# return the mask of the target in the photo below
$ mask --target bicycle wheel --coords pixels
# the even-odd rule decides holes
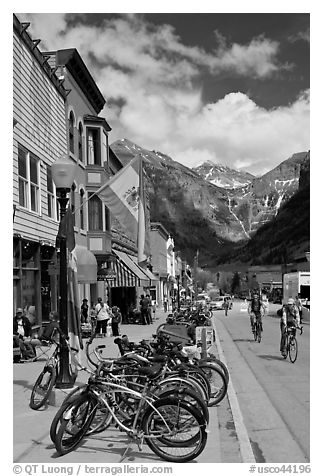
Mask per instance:
[[[198,361],[198,365],[205,362],[210,362],[218,366],[220,371],[223,373],[226,379],[227,383],[229,382],[229,372],[227,367],[221,360],[216,358],[215,356],[211,354],[210,356],[204,359],[202,359]]]
[[[81,442],[92,422],[98,405],[97,401],[88,395],[82,395],[82,394],[70,403],[65,410],[63,418],[60,423],[60,426],[55,436],[54,443],[57,451],[59,455],[64,455],[76,448]]]
[[[298,346],[296,338],[294,336],[290,336],[289,340],[288,351],[290,361],[293,363],[296,361],[298,353]]]
[[[223,400],[227,392],[228,383],[223,373],[219,369],[218,367],[211,362],[207,362],[199,364],[199,366],[206,376],[210,385],[211,390],[210,397],[208,401],[208,406],[214,406]]]
[[[187,377],[193,379],[198,382],[203,389],[207,400],[210,398],[211,390],[211,388],[208,380],[206,377],[204,372],[195,364],[180,364],[176,366],[175,365],[174,370],[178,372],[182,375]]]
[[[50,437],[53,443],[55,442],[55,436],[56,438],[58,424],[62,422],[64,413],[69,405],[75,400],[78,398],[80,393],[85,390],[85,387],[77,387],[77,388],[71,391],[64,400],[61,405],[61,406],[55,415],[52,421],[50,428]]]
[[[259,344],[261,342],[262,334],[261,330],[261,326],[258,322],[257,327],[257,340]]]
[[[181,402],[185,402],[192,405],[195,408],[202,413],[207,425],[209,422],[209,412],[207,406],[200,396],[195,392],[187,388],[174,388],[172,389],[166,389],[162,390],[155,395],[159,398],[165,398],[172,397]]]
[[[80,386],[71,391],[64,400],[61,406],[54,417],[51,424],[50,429],[50,438],[54,444],[57,433],[57,429],[63,420],[64,414],[70,404],[77,399],[79,395],[86,392],[86,386]],[[98,433],[103,431],[108,428],[112,420],[112,415],[102,407],[99,405],[92,422],[86,434],[87,435]]]
[[[30,408],[35,410],[39,409],[46,404],[47,401],[56,380],[56,369],[52,366],[45,366],[44,368],[38,377],[33,387],[31,395],[29,404]]]
[[[192,460],[198,456],[204,449],[207,441],[207,434],[205,430],[205,421],[202,415],[189,404],[182,402],[180,403],[173,398],[164,398],[154,402],[154,407],[149,407],[145,412],[142,419],[142,429],[145,435],[145,441],[152,451],[158,456],[167,461],[174,462],[187,462]]]

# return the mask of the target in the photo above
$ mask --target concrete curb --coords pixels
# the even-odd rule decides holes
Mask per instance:
[[[238,400],[233,385],[231,375],[229,380],[227,394],[235,426],[237,436],[239,443],[242,463],[255,463],[256,461],[252,449],[247,430],[244,424],[243,417],[240,408]],[[212,318],[212,326],[214,330],[216,346],[217,348],[220,360],[226,365],[227,365],[226,361],[220,341],[216,328],[214,320]]]

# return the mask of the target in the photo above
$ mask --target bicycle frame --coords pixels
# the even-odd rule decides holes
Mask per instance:
[[[147,404],[153,408],[165,424],[168,431],[167,435],[172,435],[173,433],[163,416],[160,413],[153,404],[154,400],[153,398],[147,395],[147,384],[143,390],[143,394],[122,385],[109,381],[105,381],[100,379],[90,384],[89,392],[93,394],[97,400],[105,406],[110,413],[113,419],[122,429],[126,431],[128,435],[135,439],[142,439],[149,436],[151,439],[151,435],[140,434],[140,433],[136,427],[142,408]],[[117,393],[118,391],[123,393],[129,394],[139,400],[138,408],[131,428],[125,425],[117,416],[113,408],[111,408],[107,399],[104,395],[107,393]],[[71,407],[64,415],[64,419],[71,419],[73,410]],[[100,392],[100,386],[108,387]],[[161,435],[156,435],[156,438],[160,438]],[[118,410],[121,410],[117,402]]]

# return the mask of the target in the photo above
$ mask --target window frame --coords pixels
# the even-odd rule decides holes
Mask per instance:
[[[80,229],[82,230],[86,230],[85,223],[85,212],[84,208],[85,204],[84,200],[85,194],[85,190],[84,188],[80,188],[79,194],[80,196],[80,214],[79,212],[80,218]]]
[[[75,143],[74,145],[75,139],[75,133],[74,129],[75,125],[75,116],[73,112],[74,111],[70,111],[68,118],[68,130],[69,146],[69,150],[73,155],[75,152]]]
[[[86,141],[87,161],[87,165],[103,166],[102,165],[101,142],[101,131],[100,127],[86,126]],[[91,159],[92,155],[90,152],[90,137],[92,134],[93,154],[93,160]],[[93,131],[96,134],[93,137]]]
[[[57,202],[56,187],[53,179],[51,173],[49,178],[48,172],[51,171],[51,165],[47,164],[46,175],[47,183],[46,181],[47,191],[47,213],[48,217],[56,221],[58,221],[59,213]],[[48,187],[48,181],[51,180],[53,191],[50,191]],[[52,214],[49,213],[49,198],[51,202],[51,206]]]
[[[88,195],[87,209],[88,225],[88,231],[91,232],[98,232],[98,231],[102,232],[103,230],[103,207],[102,209],[103,204],[99,197],[93,192],[89,192]],[[95,217],[95,214],[92,205],[95,201],[98,205],[102,205],[97,209],[98,217],[98,223],[99,221],[98,227],[94,227],[92,228],[93,221]]]
[[[41,192],[40,169],[40,159],[33,153],[21,144],[19,142],[18,147],[18,198],[19,206],[29,211],[38,215],[41,215]],[[21,151],[24,155],[26,176],[20,175],[19,170],[19,156]],[[36,174],[37,182],[34,182],[31,178],[31,160],[35,160],[36,168]],[[23,202],[21,199],[21,184],[23,184]],[[34,196],[35,198],[33,202],[33,195],[32,190],[35,190]],[[35,209],[33,209],[33,203],[35,204]]]
[[[79,122],[78,129],[78,159],[83,163],[84,154],[83,145],[83,131],[84,131],[83,127],[82,122]]]

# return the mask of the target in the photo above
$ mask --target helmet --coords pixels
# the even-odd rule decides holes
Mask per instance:
[[[291,304],[289,305],[294,304],[294,299],[293,298],[289,298],[287,304]]]

